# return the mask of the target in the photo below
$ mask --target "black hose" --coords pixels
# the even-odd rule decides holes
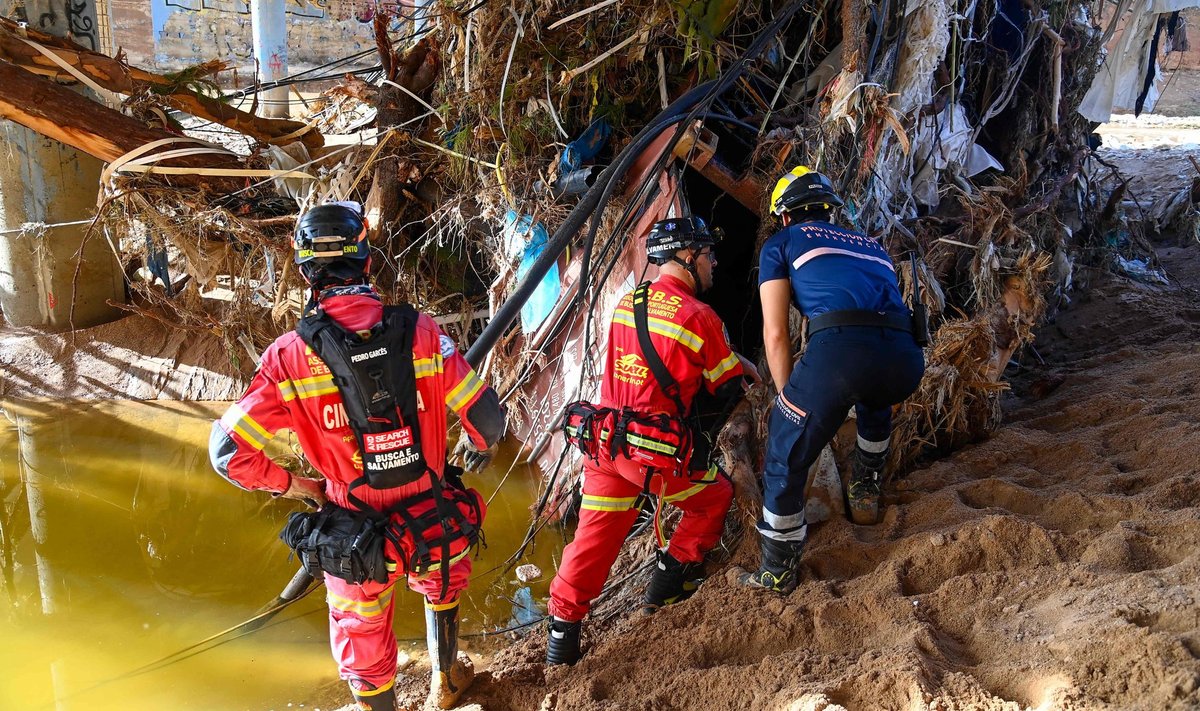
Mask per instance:
[[[486,327],[467,352],[466,359],[474,367],[479,367],[486,355],[512,323],[541,281],[588,218],[594,214],[604,192],[610,194],[609,185],[621,177],[644,148],[667,126],[677,121],[682,110],[697,103],[713,82],[707,82],[692,89],[677,99],[650,124],[643,128],[622,152],[619,160],[605,169],[556,231],[523,280],[492,317]],[[581,273],[580,286],[585,285]]]

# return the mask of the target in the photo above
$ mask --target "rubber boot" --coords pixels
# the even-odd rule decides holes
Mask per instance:
[[[426,604],[427,639],[432,670],[430,700],[439,709],[449,709],[454,707],[462,694],[474,680],[474,668],[457,658],[458,637],[458,602],[449,607]]]
[[[660,550],[657,554],[657,563],[651,579],[647,587],[641,609],[645,614],[650,614],[665,606],[683,601],[694,594],[701,581],[701,563],[681,563],[667,552]]]
[[[848,516],[853,523],[861,525],[873,525],[878,522],[879,500],[881,491],[883,470],[887,457],[887,450],[876,453],[867,452],[857,446],[853,457],[851,478],[846,490],[846,501]]]
[[[781,541],[765,536],[760,532],[761,565],[757,571],[743,575],[738,579],[742,584],[751,587],[767,589],[782,594],[787,594],[793,591],[798,583],[796,570],[804,547],[804,540],[796,542]]]
[[[350,683],[350,689],[355,701],[355,705],[358,711],[396,711],[396,699],[394,681],[381,689],[367,689],[371,685],[357,680]]]
[[[551,616],[549,620],[546,665],[573,665],[581,658],[580,645],[582,622],[570,622]]]

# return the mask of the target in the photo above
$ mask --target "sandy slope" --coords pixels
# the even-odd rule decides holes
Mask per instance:
[[[253,364],[241,345],[230,346],[214,335],[174,329],[162,323],[137,316],[129,316],[114,322],[73,332],[51,333],[37,329],[0,325],[0,399],[111,399],[234,400],[240,395]],[[234,363],[239,358],[242,370]]]
[[[909,475],[889,498],[885,521],[873,529],[834,520],[817,528],[805,557],[803,585],[787,598],[745,590],[731,584],[732,570],[718,571],[693,600],[649,618],[628,616],[598,640],[578,667],[544,672],[538,662],[545,646],[541,633],[500,655],[469,697],[489,709],[865,709],[1180,709],[1200,707],[1200,403],[1200,303],[1191,289],[1158,290],[1101,276],[1089,294],[1044,328],[1037,344],[1046,366],[1027,353],[1002,427],[990,439]],[[1186,284],[1200,285],[1200,248],[1162,250],[1167,269]],[[732,562],[750,565],[754,542],[743,541]]]

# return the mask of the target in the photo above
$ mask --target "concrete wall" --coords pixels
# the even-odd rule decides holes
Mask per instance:
[[[227,60],[241,71],[253,72],[251,18],[248,4],[239,0],[112,0],[115,43],[124,48],[133,64],[152,69],[175,70],[210,59]],[[288,60],[293,67],[318,65],[374,47],[369,11],[356,11],[358,0],[324,2],[325,8],[308,2],[302,7],[288,0]],[[374,57],[368,57],[361,66],[375,63]]]

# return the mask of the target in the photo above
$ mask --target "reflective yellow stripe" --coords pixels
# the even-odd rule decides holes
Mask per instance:
[[[337,387],[334,383],[332,373],[308,378],[296,380],[287,380],[278,384],[282,396],[285,402],[296,398],[305,399],[338,392]]]
[[[701,483],[692,486],[678,493],[664,497],[664,501],[669,502],[675,502],[683,500],[703,490],[707,484]]]
[[[416,378],[429,377],[443,372],[443,360],[441,354],[437,354],[431,358],[414,359],[414,369]]]
[[[451,558],[450,565],[452,566],[470,553],[470,548],[468,548],[459,554]],[[422,577],[428,577],[428,574],[441,570],[441,562],[439,561],[429,566],[426,570],[426,575]]]
[[[712,369],[703,371],[704,377],[710,382],[714,382],[735,367],[739,362],[735,354],[731,353]]]
[[[277,384],[284,402],[289,402],[297,397],[296,390],[291,380],[285,380]]]
[[[255,449],[262,450],[274,436],[248,415],[236,402],[230,406],[221,419],[224,424],[240,436]]]
[[[718,475],[718,466],[714,462],[701,478],[693,481],[702,484],[706,484],[713,483],[716,479]]]
[[[704,342],[703,338],[673,322],[651,316],[646,319],[649,331],[672,339],[677,341],[695,352],[699,352]],[[613,323],[636,328],[636,323],[632,311],[624,309],[618,309],[614,314]]]
[[[600,511],[612,511],[616,512],[625,511],[633,508],[636,501],[637,497],[610,497],[590,495],[586,494],[582,496],[581,509]]]
[[[627,431],[626,436],[626,441],[630,444],[637,447],[669,455],[674,455],[677,451],[676,447],[657,440],[642,437]]]
[[[468,374],[459,384],[448,393],[446,400],[448,406],[453,410],[457,412],[459,410],[475,396],[484,385],[482,381],[472,369]]]
[[[456,598],[453,602],[437,604],[430,603],[427,599],[425,602],[425,608],[434,611],[442,611],[452,609],[459,605],[460,600]]]
[[[395,677],[394,677],[384,685],[372,690],[365,690],[353,689],[352,692],[355,697],[372,697],[390,690],[394,685],[395,681]]]
[[[394,591],[394,586],[388,586],[378,597],[375,601],[356,601],[341,597],[332,592],[327,590],[327,601],[330,606],[341,611],[352,613],[364,617],[373,617],[382,614],[391,601]]]

